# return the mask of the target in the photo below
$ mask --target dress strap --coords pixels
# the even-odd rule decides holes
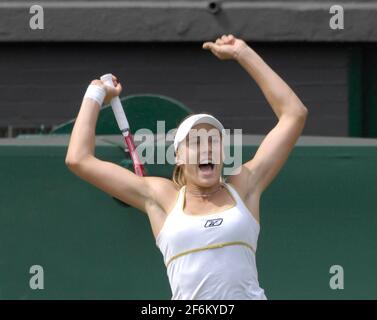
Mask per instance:
[[[184,200],[185,188],[186,187],[185,185],[180,188],[179,193],[177,197],[175,208],[176,210],[177,208],[179,212],[180,211],[183,209]]]
[[[240,197],[238,193],[230,183],[223,182],[223,184],[231,194],[235,201],[236,201],[236,205],[239,205],[237,204],[242,203],[242,199]]]

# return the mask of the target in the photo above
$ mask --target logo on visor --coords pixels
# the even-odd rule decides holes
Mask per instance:
[[[206,228],[210,227],[214,227],[219,226],[222,224],[223,220],[223,218],[217,218],[219,219],[215,219],[207,220],[204,227]]]

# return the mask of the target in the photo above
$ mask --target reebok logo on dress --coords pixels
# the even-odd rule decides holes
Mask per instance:
[[[222,224],[223,220],[222,218],[217,218],[219,219],[213,219],[207,220],[204,227],[206,228],[211,227],[220,226]]]

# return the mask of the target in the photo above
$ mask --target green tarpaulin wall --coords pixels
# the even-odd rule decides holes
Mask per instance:
[[[140,129],[148,128],[152,133],[157,133],[157,121],[164,121],[164,130],[166,132],[177,127],[182,119],[189,114],[192,113],[190,109],[178,101],[172,98],[160,95],[146,94],[142,94],[138,95],[131,95],[121,98],[121,102],[126,114],[133,133]],[[119,128],[110,105],[106,105],[101,108],[96,127],[96,135],[104,135],[119,134]],[[70,134],[74,124],[74,119],[61,125],[54,129],[53,134]]]
[[[121,206],[109,196],[75,176],[66,167],[64,161],[69,135],[54,136],[34,136],[0,141],[0,299],[170,299],[170,291],[162,256],[155,244],[147,216],[130,207]],[[340,143],[341,139],[321,138],[324,143],[302,137],[281,172],[263,195],[261,201],[261,231],[257,253],[257,260],[260,283],[269,299],[367,299],[377,299],[377,140],[348,139]],[[117,163],[125,159],[123,149],[98,137],[96,154],[99,158]],[[331,265],[341,265],[344,270],[344,290],[332,290],[329,285]],[[30,269],[34,265],[41,265],[44,271],[44,290],[32,290],[29,285]],[[261,140],[245,136],[243,150],[243,160],[253,156]],[[148,165],[148,174],[170,177],[173,168],[168,165]]]

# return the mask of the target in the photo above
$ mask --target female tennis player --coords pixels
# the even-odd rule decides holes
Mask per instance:
[[[96,123],[100,107],[105,100],[106,104],[121,92],[121,86],[116,77],[113,78],[115,89],[105,85],[99,80],[94,80],[87,90],[72,132],[66,158],[66,164],[75,174],[107,193],[137,208],[148,216],[157,245],[162,252],[172,292],[172,299],[266,299],[265,293],[259,284],[255,257],[259,232],[259,204],[261,195],[283,166],[301,133],[305,124],[308,110],[292,90],[264,61],[257,53],[242,40],[230,35],[224,35],[213,42],[204,42],[203,49],[210,51],[221,60],[232,59],[238,62],[259,86],[278,119],[277,124],[265,137],[254,156],[225,180],[222,178],[223,154],[220,150],[223,146],[222,135],[213,136],[213,132],[223,133],[224,128],[216,118],[208,114],[196,114],[188,117],[179,125],[175,137],[176,166],[171,180],[161,177],[147,177],[139,176],[119,165],[98,159],[94,155]],[[213,158],[216,153],[221,155],[217,163]],[[203,143],[203,135],[199,133],[207,133]]]

